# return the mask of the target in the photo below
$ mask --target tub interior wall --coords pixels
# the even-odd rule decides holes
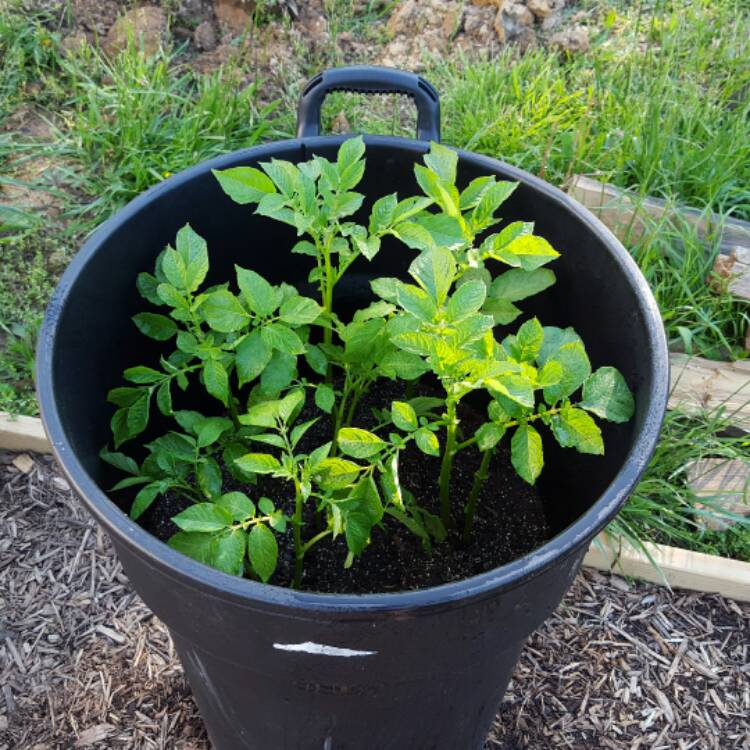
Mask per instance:
[[[64,298],[53,366],[58,405],[63,425],[85,424],[88,428],[67,433],[86,470],[106,492],[113,477],[98,458],[99,449],[111,440],[109,420],[114,408],[105,401],[107,390],[121,383],[122,369],[135,364],[156,364],[161,345],[143,337],[129,320],[133,314],[151,308],[137,293],[134,282],[139,271],[152,271],[155,258],[187,221],[208,243],[211,268],[208,283],[217,283],[233,277],[234,263],[254,269],[276,284],[282,280],[304,288],[311,259],[289,253],[297,235],[290,227],[253,215],[251,207],[235,205],[221,190],[209,169],[201,167],[187,180],[176,179],[157,188],[149,201],[110,234],[86,265]],[[648,345],[647,330],[633,287],[599,237],[571,211],[537,189],[522,183],[500,210],[505,222],[536,220],[536,232],[549,240],[563,255],[549,266],[557,273],[558,283],[542,294],[519,303],[525,313],[511,328],[534,314],[546,325],[573,326],[585,341],[594,368],[607,364],[618,367],[636,393],[638,412],[634,420],[626,426],[603,425],[607,455],[604,459],[561,449],[545,436],[546,467],[539,484],[553,530],[560,531],[578,517],[598,498],[620,468],[647,408],[645,397],[638,402],[638,393],[648,392],[648,371],[639,355]],[[376,198],[397,190],[401,198],[418,193],[412,170],[423,149],[421,144],[394,139],[389,143],[368,143],[366,175],[359,190]],[[360,261],[352,267],[349,281],[340,287],[340,303],[367,301],[369,279],[384,275],[404,275],[415,253],[396,241],[386,241],[373,262]],[[310,150],[293,141],[267,147],[223,157],[221,169],[275,157],[297,161],[309,158]],[[459,165],[459,187],[488,171],[486,161],[466,158]],[[314,150],[330,157],[335,153],[336,142],[320,140]],[[371,200],[363,207],[367,214]]]

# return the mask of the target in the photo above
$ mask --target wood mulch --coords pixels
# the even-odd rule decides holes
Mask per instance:
[[[208,750],[209,745],[166,629],[132,591],[107,541],[74,497],[48,457],[32,456],[31,462],[0,451],[0,750],[143,749]],[[690,750],[750,750],[750,607],[720,597],[680,593],[584,571],[554,616],[529,640],[485,750],[567,748],[573,750]]]

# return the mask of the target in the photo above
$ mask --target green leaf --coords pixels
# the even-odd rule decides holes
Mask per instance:
[[[391,417],[395,426],[405,431],[410,432],[416,430],[419,426],[417,415],[413,407],[409,403],[397,401],[393,401],[391,407]]]
[[[409,268],[409,273],[424,290],[428,292],[439,305],[443,304],[453,283],[456,271],[456,263],[451,252],[443,248],[435,248],[429,251],[421,253],[411,264]]]
[[[286,423],[294,419],[304,405],[305,397],[305,393],[303,389],[297,389],[285,396],[279,403],[279,413],[282,420]]]
[[[440,456],[440,446],[437,436],[431,431],[425,428],[421,428],[415,432],[415,441],[419,449],[427,455],[436,456]]]
[[[420,214],[426,208],[430,206],[434,201],[430,197],[414,196],[402,200],[398,203],[393,216],[393,224],[399,223]]]
[[[212,329],[224,333],[229,333],[240,330],[248,323],[250,317],[234,294],[226,290],[221,289],[207,294],[200,307],[200,312],[205,320]]]
[[[327,371],[328,361],[325,355],[318,346],[308,343],[306,346],[305,359],[313,371],[320,375],[325,375]]]
[[[478,449],[483,452],[493,449],[504,436],[506,429],[504,426],[494,423],[484,423],[476,432],[477,444]]]
[[[212,359],[207,359],[204,363],[202,372],[205,386],[208,393],[218,399],[226,406],[229,399],[229,384],[228,373],[220,361]]]
[[[585,381],[591,373],[591,368],[589,360],[583,345],[577,341],[563,345],[555,356],[555,360],[562,366],[562,376],[557,383],[544,389],[544,399],[548,404],[552,404],[573,394]]]
[[[534,407],[535,403],[534,392],[532,384],[519,374],[509,373],[495,378],[490,378],[486,380],[486,386],[494,393],[498,393],[525,408],[529,409]]]
[[[437,306],[430,294],[419,287],[410,284],[400,283],[398,290],[398,303],[402,308],[415,317],[423,322],[432,323],[437,314]]]
[[[345,537],[348,549],[353,555],[358,555],[364,550],[368,543],[372,527],[370,520],[364,513],[357,512],[353,512],[346,515],[345,522]]]
[[[402,222],[394,227],[392,231],[394,235],[410,248],[422,251],[430,250],[435,247],[435,243],[429,231],[421,225],[414,222]]]
[[[531,426],[523,422],[516,430],[511,441],[511,463],[521,478],[530,484],[534,484],[543,467],[543,452],[541,435]]]
[[[306,240],[300,240],[293,246],[291,252],[295,254],[298,254],[310,256],[314,258],[317,257],[317,251],[314,245],[310,241]]]
[[[392,379],[398,378],[404,380],[414,380],[420,377],[430,369],[428,364],[419,356],[410,352],[402,351],[398,351],[394,349],[387,352],[378,362],[378,368],[383,375]]]
[[[331,489],[340,489],[348,486],[356,481],[363,467],[345,459],[337,458],[325,458],[319,462],[315,468],[318,475],[319,482],[324,488]]]
[[[215,540],[211,562],[212,566],[231,575],[242,576],[244,571],[243,563],[248,535],[241,529],[234,529],[218,536]]]
[[[174,308],[172,315],[180,320],[189,320],[190,316],[190,307],[185,297],[171,284],[162,283],[157,286],[157,294],[164,304]]]
[[[267,317],[274,313],[282,302],[281,293],[262,277],[254,271],[235,266],[238,285],[245,301],[252,312],[261,317]]]
[[[134,499],[129,515],[134,520],[138,519],[151,505],[158,495],[162,494],[164,488],[161,481],[156,481],[148,484],[139,491]]]
[[[618,423],[624,423],[631,419],[635,410],[633,395],[621,373],[615,367],[602,367],[595,371],[585,382],[583,386],[583,399],[580,406],[602,418]]]
[[[473,208],[477,205],[483,194],[489,187],[495,183],[495,178],[491,176],[484,176],[473,179],[469,184],[460,194],[460,210],[463,211]]]
[[[168,545],[174,549],[197,561],[208,565],[212,564],[215,536],[212,534],[180,531],[173,535],[168,541]]]
[[[369,223],[369,231],[373,234],[381,234],[391,226],[398,203],[397,194],[393,193],[381,198],[375,201],[372,208]]]
[[[467,244],[467,239],[463,231],[461,223],[455,217],[444,214],[436,214],[424,213],[414,218],[413,222],[427,230],[431,237],[434,245],[450,249],[455,249]]]
[[[555,385],[560,382],[563,375],[562,365],[555,360],[550,360],[538,371],[537,378],[537,387],[545,388]]]
[[[245,493],[238,491],[234,491],[223,494],[215,504],[223,508],[229,512],[234,521],[243,521],[255,515],[255,506]]]
[[[306,432],[317,422],[319,418],[314,418],[298,425],[293,428],[290,435],[290,441],[293,449],[295,448]]]
[[[445,213],[451,216],[458,216],[459,193],[455,186],[450,182],[443,179],[433,171],[418,164],[414,168],[414,172],[417,182],[424,193],[438,203]]]
[[[426,165],[442,179],[449,183],[455,183],[457,170],[458,154],[452,149],[434,141],[430,141],[430,152],[424,156],[424,161]]]
[[[487,299],[481,311],[492,316],[496,325],[508,325],[521,315],[522,311],[511,302],[507,300],[492,297]]]
[[[185,283],[182,288],[193,293],[204,281],[209,269],[209,261],[206,241],[193,230],[188,223],[187,224],[178,231],[176,238],[176,252],[180,257],[185,269]],[[168,280],[176,286],[180,286],[172,281],[167,274]],[[169,254],[168,250],[164,257],[165,261]]]
[[[275,396],[292,382],[296,375],[296,357],[278,350],[273,352],[271,359],[261,375],[261,386],[264,393],[270,396]]]
[[[176,334],[177,330],[177,326],[173,320],[163,315],[145,312],[137,314],[132,318],[138,329],[148,337],[161,341],[166,341]]]
[[[514,191],[518,185],[518,183],[502,181],[490,185],[484,190],[471,215],[471,225],[474,232],[477,233],[485,229],[498,221],[494,215],[497,210],[500,206]]]
[[[256,474],[272,474],[278,471],[282,468],[281,464],[276,457],[270,454],[256,453],[248,453],[235,460],[235,464],[243,471]]]
[[[447,315],[450,321],[455,322],[459,322],[465,319],[479,311],[484,303],[486,298],[487,289],[485,283],[479,280],[474,280],[460,286],[451,297],[447,307]]]
[[[196,478],[199,486],[206,497],[213,498],[217,496],[221,493],[223,478],[221,469],[216,461],[211,458],[204,458],[197,464],[196,473]]]
[[[332,410],[335,403],[335,394],[331,386],[325,383],[322,383],[317,386],[314,399],[316,406],[326,413],[331,413]]]
[[[160,412],[166,416],[172,416],[173,412],[172,407],[171,384],[171,379],[167,379],[159,386],[156,392],[156,402]]]
[[[261,330],[261,337],[269,347],[290,355],[296,355],[303,354],[305,350],[304,345],[298,335],[291,329],[281,323],[273,323],[265,325]]]
[[[139,475],[139,468],[137,462],[128,456],[120,452],[111,452],[104,448],[99,453],[100,458],[107,463],[124,472],[130,474],[135,475]]]
[[[388,444],[375,434],[364,429],[347,427],[339,430],[338,435],[338,444],[342,452],[356,458],[367,458],[376,454],[386,448]]]
[[[248,536],[247,545],[249,559],[253,569],[264,583],[270,579],[276,568],[278,557],[278,546],[274,534],[264,524],[258,524],[253,527]]]
[[[551,416],[551,429],[558,443],[563,447],[572,447],[582,453],[600,455],[604,454],[604,446],[600,429],[594,421],[585,411],[572,407],[566,407],[559,414]]]
[[[197,434],[197,447],[202,448],[207,447],[216,442],[223,433],[232,428],[232,421],[223,417],[207,417],[199,424]]]
[[[259,202],[266,194],[276,192],[272,181],[260,170],[250,167],[235,167],[230,169],[212,171],[225,193],[235,202],[242,205]]]
[[[530,362],[534,361],[540,352],[544,338],[544,334],[543,329],[537,318],[532,318],[524,323],[519,329],[516,335],[517,358],[521,361]]]
[[[158,306],[164,304],[157,292],[159,282],[155,276],[146,272],[142,272],[137,275],[136,285],[138,290],[142,297],[152,304]]]
[[[138,384],[149,384],[158,382],[162,380],[166,377],[164,373],[149,367],[141,366],[135,366],[125,370],[123,374],[126,380]]]
[[[203,502],[195,504],[173,517],[172,521],[183,531],[204,533],[218,531],[223,529],[232,524],[232,515],[226,508],[214,503]]]
[[[519,266],[527,271],[532,271],[558,257],[559,253],[543,238],[535,235],[527,234],[516,238],[510,243],[498,251],[497,258],[515,266]]]
[[[281,320],[287,323],[295,325],[304,325],[312,323],[318,318],[323,309],[312,299],[297,295],[286,300],[281,306],[279,314]]]
[[[253,331],[241,341],[236,350],[236,366],[238,381],[240,387],[260,376],[271,359],[272,350],[257,330]]]
[[[397,302],[398,288],[401,283],[399,279],[388,277],[382,277],[371,281],[370,285],[374,294],[386,301],[393,303]]]
[[[258,507],[261,512],[266,515],[272,514],[275,510],[275,506],[273,502],[270,498],[266,497],[262,497],[258,502]]]
[[[541,292],[553,285],[556,280],[554,272],[545,268],[539,268],[531,271],[527,271],[520,268],[512,268],[494,279],[490,291],[490,296],[496,298],[507,300],[511,302],[522,300]]]
[[[249,407],[247,413],[239,417],[240,423],[244,425],[273,428],[277,427],[277,420],[281,419],[281,400],[268,400]]]
[[[188,410],[180,410],[175,412],[174,411],[174,416],[180,427],[187,432],[193,434],[197,434],[198,429],[205,417],[196,411]]]

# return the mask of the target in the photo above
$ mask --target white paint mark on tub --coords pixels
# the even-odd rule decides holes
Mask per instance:
[[[320,655],[342,657],[359,657],[375,655],[378,651],[372,651],[356,650],[325,645],[307,641],[303,643],[295,644],[288,644],[274,643],[273,648],[279,650],[291,652],[300,652]]]
[[[324,743],[323,750],[333,750],[332,737],[330,737],[330,736],[326,738]]]

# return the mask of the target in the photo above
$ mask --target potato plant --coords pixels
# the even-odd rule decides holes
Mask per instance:
[[[206,286],[210,255],[205,242],[188,224],[177,233],[175,243],[158,256],[153,273],[140,273],[137,288],[155,310],[137,314],[133,321],[142,333],[165,344],[158,364],[133,366],[123,372],[127,384],[110,390],[114,450],[103,449],[102,458],[128,475],[113,488],[135,491],[130,514],[136,520],[163,494],[176,493],[190,504],[172,519],[179,529],[168,543],[188,556],[226,572],[270,581],[278,564],[278,535],[292,534],[295,562],[293,586],[301,586],[305,555],[317,544],[343,535],[348,552],[342,564],[349,566],[363,553],[387,514],[418,537],[426,551],[445,541],[454,521],[451,481],[454,462],[462,451],[479,451],[482,459],[464,510],[463,542],[469,545],[478,502],[497,446],[508,437],[513,468],[532,485],[543,469],[542,427],[563,447],[598,455],[605,450],[596,418],[625,423],[634,413],[633,397],[621,373],[609,366],[593,372],[582,340],[572,329],[545,327],[531,316],[513,334],[497,335],[522,314],[517,303],[551,286],[556,276],[545,266],[559,255],[526,221],[500,225],[498,211],[517,185],[482,176],[460,189],[456,184],[457,154],[434,142],[414,173],[423,195],[400,199],[395,193],[374,200],[366,221],[359,222],[366,196],[354,191],[366,171],[362,138],[345,140],[334,162],[318,155],[301,165],[278,161],[214,172],[222,188],[237,203],[254,206],[255,213],[295,227],[299,239],[290,251],[310,258],[309,281],[318,288],[315,298],[304,296],[288,283],[274,285],[251,269],[236,266],[233,281]],[[357,258],[373,259],[388,235],[415,251],[408,279],[380,278],[372,281],[373,301],[344,321],[334,306],[334,288]],[[400,453],[413,443],[422,453],[439,458],[440,516],[423,507],[399,476]],[[400,383],[404,395],[373,415],[367,429],[357,425],[359,400],[378,380]],[[119,449],[145,432],[153,408],[174,421],[173,429],[143,446],[148,454],[140,464]],[[472,393],[486,402],[486,421],[471,435],[461,425],[460,403]],[[189,386],[203,389],[216,404],[209,414],[173,407],[173,397],[189,404]],[[429,375],[439,382],[441,397],[420,393],[420,379]],[[320,421],[329,440],[311,446],[309,430]],[[280,489],[276,497],[257,496],[258,483]]]

